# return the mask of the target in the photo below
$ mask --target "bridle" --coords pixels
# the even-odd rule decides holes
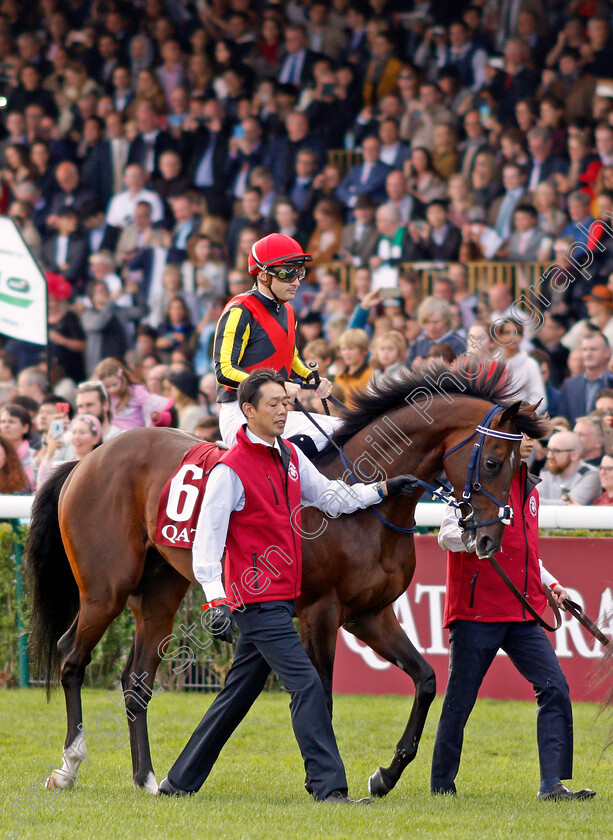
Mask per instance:
[[[500,522],[506,525],[511,522],[512,510],[509,504],[503,504],[485,489],[480,482],[481,455],[486,436],[512,441],[519,441],[523,440],[523,435],[490,428],[493,418],[505,408],[497,405],[491,407],[480,424],[476,428],[473,433],[447,451],[443,456],[443,460],[453,453],[467,444],[478,434],[478,439],[473,445],[468,466],[468,471],[462,496],[459,502],[454,499],[447,499],[448,503],[458,509],[463,505],[469,508],[468,515],[459,517],[458,524],[462,530],[473,530]],[[483,522],[473,522],[474,516],[474,508],[470,501],[474,493],[479,493],[485,496],[498,506],[498,517]]]

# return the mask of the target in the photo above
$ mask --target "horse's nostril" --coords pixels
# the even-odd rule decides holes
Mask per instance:
[[[478,556],[483,557],[488,556],[493,553],[495,545],[493,538],[488,535],[482,535],[477,542],[477,550]]]

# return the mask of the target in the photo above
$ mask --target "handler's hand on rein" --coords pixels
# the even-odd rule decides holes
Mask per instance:
[[[320,381],[315,391],[315,395],[321,399],[325,399],[331,395],[332,389],[332,384],[327,378],[323,377]]]
[[[407,474],[388,479],[381,483],[385,495],[391,497],[401,495],[406,496],[410,496],[420,488],[418,481],[413,475]]]
[[[234,624],[230,607],[226,604],[220,604],[209,609],[206,619],[206,624],[212,635],[226,642],[233,643],[233,636],[232,632]]]
[[[563,601],[569,597],[567,592],[560,584],[556,584],[550,590],[555,601],[558,607],[564,610]]]

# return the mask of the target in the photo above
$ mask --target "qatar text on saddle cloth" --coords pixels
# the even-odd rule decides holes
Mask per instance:
[[[156,527],[156,544],[188,549],[192,549],[196,526],[208,477],[211,470],[223,455],[225,450],[210,442],[202,442],[189,449],[185,454],[177,468],[164,485],[159,503]]]

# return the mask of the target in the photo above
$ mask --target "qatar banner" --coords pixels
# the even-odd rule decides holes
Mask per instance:
[[[416,535],[417,568],[411,586],[395,603],[394,609],[401,625],[413,643],[436,671],[437,693],[443,693],[447,682],[448,660],[448,631],[442,628],[446,573],[446,553],[439,547],[435,536]],[[544,565],[567,590],[571,599],[580,604],[608,638],[613,638],[613,538],[579,538],[545,537],[540,539],[540,555]],[[410,676],[380,657],[342,627],[339,632],[335,663],[333,690],[338,693],[387,694],[413,694],[414,688]],[[561,611],[562,627],[554,634],[549,634],[569,684],[572,700],[599,701],[607,689],[599,681],[598,665],[602,655],[602,646],[571,616]],[[520,676],[505,654],[500,651],[481,686],[480,696],[501,699],[534,699],[531,685]],[[553,613],[547,608],[544,618],[553,624]]]

